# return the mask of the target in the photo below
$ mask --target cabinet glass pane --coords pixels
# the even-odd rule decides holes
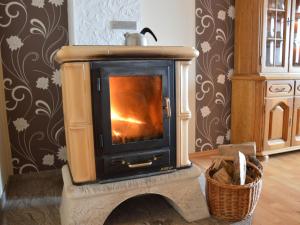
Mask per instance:
[[[267,41],[266,52],[266,65],[269,66],[274,66],[274,55],[275,41],[272,40],[270,41],[271,40]]]
[[[300,22],[300,0],[296,0],[296,5],[294,18],[295,18],[294,24],[294,28],[293,45],[293,66],[299,67],[300,65],[300,32],[299,28]]]
[[[276,43],[275,56],[275,66],[283,66],[284,52],[284,46],[283,41],[278,41],[278,40],[274,43]]]
[[[276,31],[276,38],[278,39],[282,39],[280,40],[284,39],[285,25],[285,16],[286,16],[284,12],[279,12],[277,13],[277,17],[276,22],[277,20],[276,26],[277,30]]]
[[[275,36],[275,22],[276,14],[274,13],[269,13],[268,16],[268,20],[267,18],[268,26],[267,24],[268,30],[267,34],[268,38],[274,38]]]
[[[286,0],[278,0],[276,1],[277,5],[276,8],[280,10],[285,10],[286,6],[285,8],[286,4]]]
[[[286,23],[287,13],[286,8],[288,0],[268,0],[267,23],[267,29],[266,52],[266,57],[265,62],[267,67],[284,67],[285,57],[285,51],[286,45],[285,47],[286,33]]]
[[[271,9],[275,9],[276,7],[276,0],[269,0],[268,4],[268,8]]]

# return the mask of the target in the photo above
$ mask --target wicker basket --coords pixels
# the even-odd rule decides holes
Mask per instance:
[[[252,215],[257,203],[261,192],[262,186],[262,171],[253,164],[247,161],[247,169],[253,170],[256,175],[255,180],[251,183],[243,185],[234,185],[222,184],[211,178],[211,166],[206,172],[206,197],[208,205],[211,215],[217,218],[231,222],[240,221],[251,215]]]

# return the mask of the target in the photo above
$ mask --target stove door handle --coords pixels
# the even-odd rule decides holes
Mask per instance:
[[[152,161],[149,161],[151,162],[147,162],[138,164],[131,164],[129,163],[127,164],[129,168],[134,169],[134,168],[138,168],[147,167],[152,165]]]
[[[165,107],[168,119],[169,118],[171,118],[171,107],[170,98],[169,97],[165,97],[165,102],[166,106]]]

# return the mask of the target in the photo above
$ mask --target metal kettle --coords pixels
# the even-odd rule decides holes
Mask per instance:
[[[125,45],[130,46],[146,46],[148,45],[147,38],[145,36],[146,33],[150,33],[153,37],[156,42],[157,42],[157,39],[155,35],[150,28],[146,27],[139,33],[128,33],[128,32],[124,34],[125,40]]]

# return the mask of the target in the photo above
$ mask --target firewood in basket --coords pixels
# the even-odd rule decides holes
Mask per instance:
[[[227,161],[223,160],[221,164],[222,169],[223,168],[225,168],[226,172],[230,175],[229,176],[233,177],[234,173],[234,169],[233,162],[231,161]]]
[[[246,155],[247,156],[251,156],[256,157],[256,143],[254,142],[246,142],[248,143],[236,144],[222,145],[218,146],[218,149],[221,155],[224,156],[232,156],[234,157],[238,151],[239,151]]]
[[[225,168],[222,168],[216,172],[213,176],[213,180],[214,179],[219,182],[223,184],[231,184],[232,182],[232,180],[230,176],[227,172]]]
[[[234,169],[233,184],[240,185],[244,185],[245,183],[247,170],[246,163],[246,158],[244,154],[240,152],[238,152],[235,157],[234,164]]]
[[[217,159],[213,161],[213,163],[212,170],[217,171],[220,169],[222,161],[224,160],[221,159]]]
[[[246,182],[244,183],[249,184],[253,182],[254,182],[254,180],[251,176],[247,175],[246,178]]]
[[[251,156],[248,158],[251,163],[252,163],[260,169],[262,169],[262,166],[260,162],[256,157]]]
[[[227,161],[221,158],[219,159],[214,160],[212,168],[213,173],[214,173],[221,169],[221,168],[225,168],[225,169],[229,176],[233,177],[234,170],[233,165],[234,164],[230,161]]]
[[[257,177],[257,174],[253,168],[248,168],[247,171],[247,177],[251,177],[254,181]]]

